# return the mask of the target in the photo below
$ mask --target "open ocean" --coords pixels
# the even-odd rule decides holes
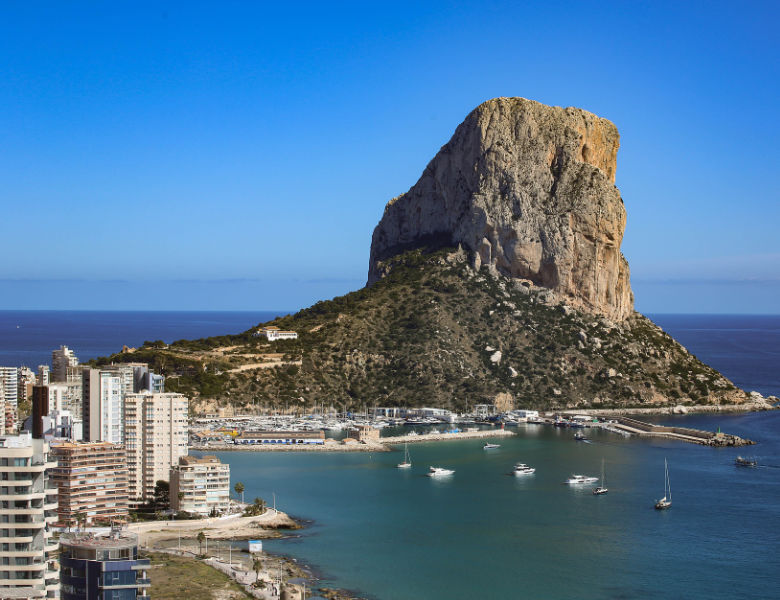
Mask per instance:
[[[402,453],[222,453],[220,458],[231,464],[232,480],[245,483],[247,498],[275,496],[279,508],[312,523],[292,539],[265,542],[266,549],[294,556],[317,570],[326,586],[350,588],[377,600],[506,598],[643,600],[662,599],[779,598],[780,575],[774,562],[780,550],[780,411],[769,413],[668,417],[659,420],[736,434],[758,441],[756,446],[740,449],[715,449],[666,440],[649,441],[592,430],[592,444],[573,442],[571,431],[531,425],[520,426],[518,437],[500,440],[501,448],[486,453],[480,440],[410,445],[413,470],[396,470]],[[65,343],[83,360],[153,339],[173,340],[242,331],[275,315],[271,313],[161,313],[0,312],[0,365],[49,364],[51,350]],[[780,316],[698,315],[652,315],[654,320],[702,360],[717,368],[739,386],[767,394],[780,394]],[[599,496],[561,484],[572,473],[599,475],[602,458],[606,465],[608,495]],[[674,506],[667,511],[654,511],[653,502],[663,494],[663,459],[669,462]],[[452,478],[439,482],[423,476],[429,465],[450,467],[457,471]],[[521,479],[506,475],[516,461],[536,466],[537,474]],[[736,468],[733,460],[740,453],[757,457],[758,468]]]

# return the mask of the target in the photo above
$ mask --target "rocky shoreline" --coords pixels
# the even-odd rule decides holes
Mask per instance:
[[[199,560],[236,581],[250,596],[264,600],[279,599],[274,582],[280,571],[286,580],[282,586],[282,597],[291,600],[303,599],[304,585],[307,592],[314,591],[330,600],[365,600],[362,596],[348,590],[318,586],[319,577],[314,569],[306,565],[302,565],[293,557],[264,551],[258,555],[251,555],[243,548],[233,548],[231,562],[226,561],[226,545],[251,539],[277,539],[286,537],[281,531],[293,531],[305,528],[305,521],[292,518],[283,512],[270,510],[258,517],[237,517],[171,522],[149,522],[131,525],[131,529],[140,535],[146,551],[172,554],[193,560]],[[201,545],[196,541],[196,533],[202,530],[212,546],[211,556],[204,558]],[[259,578],[253,569],[254,556],[261,558],[262,564]],[[259,587],[254,586],[257,579],[265,583]]]
[[[610,409],[574,408],[567,409],[561,412],[575,412],[579,414],[609,417],[610,416],[668,415],[710,414],[760,412],[780,409],[778,405],[779,399],[773,396],[765,398],[761,396],[759,400],[739,404],[671,405],[647,407],[630,407]]]

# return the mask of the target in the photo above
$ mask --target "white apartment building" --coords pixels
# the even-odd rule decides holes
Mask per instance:
[[[112,372],[96,369],[86,368],[82,374],[82,413],[84,441],[102,441],[120,444],[124,444],[124,401],[122,377]]]
[[[268,341],[272,341],[288,339],[298,339],[298,334],[294,331],[281,330],[277,327],[273,326],[268,327],[264,327],[254,334],[257,337],[265,335]]]
[[[52,363],[51,380],[55,382],[63,382],[67,380],[68,368],[78,367],[78,359],[72,350],[66,346],[62,345],[60,349],[52,351]]]
[[[46,471],[57,466],[57,462],[50,459],[48,444],[43,440],[34,439],[28,434],[17,436],[0,436],[0,598],[59,598],[59,570],[53,555],[58,546],[48,527],[57,520],[57,489],[46,475]]]
[[[16,409],[18,402],[17,388],[18,386],[18,371],[17,367],[6,367],[0,366],[0,381],[2,381],[3,395],[3,399],[6,405],[9,405]]]
[[[131,502],[146,502],[153,499],[155,483],[160,480],[168,481],[171,467],[177,464],[180,458],[188,453],[188,397],[177,393],[162,393],[142,392],[125,395],[124,404],[125,447],[127,452],[129,497]]]
[[[170,490],[171,506],[174,510],[200,514],[206,516],[214,513],[222,513],[228,510],[229,506],[230,482],[230,464],[224,464],[215,456],[208,455],[201,458],[184,456],[179,459],[179,464],[172,467],[170,471]]]

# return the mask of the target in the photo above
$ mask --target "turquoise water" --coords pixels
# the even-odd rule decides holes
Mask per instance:
[[[520,426],[518,437],[500,440],[500,450],[484,451],[480,440],[410,445],[414,467],[410,472],[394,468],[403,453],[286,454],[268,453],[221,453],[221,458],[231,464],[232,480],[245,483],[247,497],[277,498],[278,506],[293,515],[315,521],[298,539],[267,542],[268,550],[292,555],[322,572],[326,584],[353,589],[382,600],[496,598],[687,598],[776,597],[777,572],[773,562],[780,548],[780,413],[714,417],[684,417],[675,422],[738,433],[762,442],[747,451],[767,466],[739,470],[732,463],[739,450],[708,448],[676,442],[640,440],[589,429],[592,445],[573,441],[573,431],[533,425]],[[608,495],[592,496],[590,486],[577,490],[561,483],[572,473],[599,475],[602,457],[606,463]],[[652,502],[663,494],[663,459],[668,458],[674,501],[670,511],[654,511]],[[522,479],[505,475],[518,460],[537,467],[536,474]],[[457,473],[445,481],[423,476],[429,465],[452,467]]]

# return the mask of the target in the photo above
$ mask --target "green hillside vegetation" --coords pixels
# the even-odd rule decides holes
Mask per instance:
[[[134,352],[114,355],[98,361],[147,361],[168,377],[165,388],[191,395],[197,406],[212,398],[220,405],[232,404],[241,410],[282,408],[310,411],[316,406],[350,409],[366,406],[435,406],[464,411],[479,403],[491,403],[500,394],[509,394],[516,405],[537,408],[651,406],[658,403],[699,404],[740,401],[745,394],[714,370],[699,361],[648,319],[637,313],[619,325],[557,303],[549,290],[469,268],[467,257],[454,249],[417,249],[393,258],[389,275],[373,285],[261,325],[273,325],[298,332],[299,339],[269,343],[251,332],[196,340],[181,340],[168,345],[150,341]]]

